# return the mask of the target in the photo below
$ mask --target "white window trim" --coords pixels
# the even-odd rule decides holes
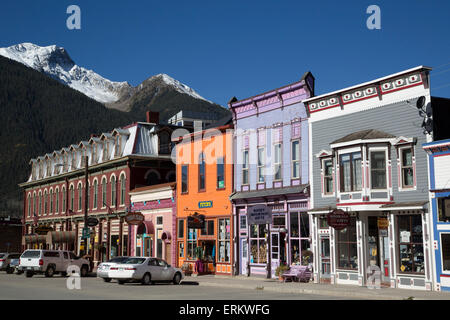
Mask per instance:
[[[242,185],[246,185],[246,186],[250,184],[249,167],[250,163],[250,153],[248,148],[244,149],[243,148],[242,157],[242,166],[241,171]],[[246,168],[244,168],[245,160],[245,152],[247,152],[248,159]],[[245,184],[244,181],[244,171],[247,171],[247,181]]]
[[[372,147],[368,146],[368,155],[369,155],[367,160],[369,169],[369,177],[368,175],[369,183],[369,196],[371,192],[382,192],[386,191],[388,194],[388,198],[389,196],[389,173],[388,152],[388,147]],[[384,151],[385,153],[385,166],[386,176],[385,174],[386,180],[386,188],[382,189],[376,189],[372,188],[371,161],[371,153],[374,152],[378,152],[380,151]]]
[[[273,166],[272,164],[273,172],[273,182],[278,182],[283,181],[283,143],[281,140],[280,142],[274,143],[273,146]],[[275,147],[276,145],[280,145],[280,158],[279,163],[275,162],[276,155],[275,154]],[[280,179],[277,179],[275,178],[276,174],[276,166],[279,165],[280,167],[281,175]]]
[[[335,171],[336,173],[335,166],[335,160],[333,157],[329,156],[327,157],[320,158],[321,164],[321,176],[323,188],[322,197],[325,198],[334,198],[336,194],[336,176]],[[324,162],[327,161],[331,161],[332,169],[332,178],[333,192],[331,193],[325,193],[325,169]]]
[[[365,166],[364,165],[364,157],[365,157],[362,145],[359,146],[346,149],[338,150],[338,156],[334,162],[334,168],[340,167],[340,158],[341,155],[349,154],[359,152],[361,153],[362,171],[362,182],[365,181],[363,178]],[[339,169],[339,176],[337,176],[336,171],[337,173],[337,168],[335,171],[335,175],[336,179],[339,179],[339,188],[336,187],[336,193],[339,198],[340,198],[341,194],[350,195],[362,193],[364,193],[364,185],[361,186],[361,190],[355,191],[345,191],[341,192],[340,189],[342,187],[340,179],[340,168]],[[353,202],[348,200],[347,200],[343,200],[346,202]]]
[[[301,139],[299,138],[295,138],[290,141],[291,161],[291,179],[300,179],[301,177]],[[293,152],[293,144],[294,142],[298,142],[298,159],[294,161],[292,158]],[[294,162],[298,162],[299,166],[299,175],[298,177],[294,177],[293,172],[294,174]]]
[[[164,218],[164,216],[162,215],[157,215],[155,218],[155,224],[158,228],[159,227],[163,228]],[[163,219],[163,223],[162,224],[158,224],[157,222],[159,217],[161,217]]]
[[[266,181],[265,173],[266,161],[266,150],[265,146],[258,146],[257,149],[257,171],[257,183],[265,183]],[[263,149],[262,161],[262,165],[260,167],[259,162],[259,149]],[[263,181],[260,181],[260,178],[259,169],[262,168],[263,176]]]
[[[412,149],[413,151],[412,161],[413,173],[413,181],[417,179],[416,174],[415,161],[416,163],[416,150],[414,145],[404,145],[402,146],[397,146],[398,154],[397,162],[398,178],[398,191],[401,192],[416,191],[417,189],[417,181],[414,185],[414,181],[412,187],[403,187],[402,156],[402,154],[403,150],[408,149]]]

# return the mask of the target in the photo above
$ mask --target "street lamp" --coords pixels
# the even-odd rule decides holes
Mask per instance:
[[[88,179],[88,156],[84,156],[85,166],[85,194],[84,215],[84,226],[83,230],[84,230],[89,227],[88,226],[88,186],[89,188]],[[87,256],[88,252],[88,241],[87,237],[84,237],[84,243],[85,253]],[[64,166],[64,164],[56,164],[55,166],[57,167]],[[67,200],[66,202],[67,207],[68,205]]]

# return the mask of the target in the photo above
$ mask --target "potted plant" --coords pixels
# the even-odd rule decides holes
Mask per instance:
[[[280,281],[282,281],[283,280],[282,275],[289,270],[289,267],[285,264],[281,264],[276,268],[275,273],[275,275],[278,276]]]

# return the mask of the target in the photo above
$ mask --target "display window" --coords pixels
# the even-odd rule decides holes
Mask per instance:
[[[266,225],[250,225],[250,263],[263,264],[267,263],[267,251],[266,247],[267,227]]]
[[[224,219],[219,219],[218,222],[218,229],[219,227],[218,238],[219,249],[218,256],[218,262],[230,262],[231,251],[230,244],[230,221],[229,217]]]
[[[357,248],[356,217],[351,217],[349,225],[345,228],[341,230],[337,230],[336,232],[337,260],[337,268],[356,270],[358,269]]]
[[[399,243],[398,248],[399,252],[398,267],[400,273],[415,273],[424,274],[424,263],[423,244],[422,221],[420,214],[414,215],[397,216],[398,234]]]

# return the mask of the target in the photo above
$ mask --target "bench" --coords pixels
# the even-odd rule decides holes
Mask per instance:
[[[294,281],[309,282],[311,278],[311,271],[309,267],[307,266],[295,265],[291,265],[290,269],[281,276],[284,282],[288,281],[286,280]]]

